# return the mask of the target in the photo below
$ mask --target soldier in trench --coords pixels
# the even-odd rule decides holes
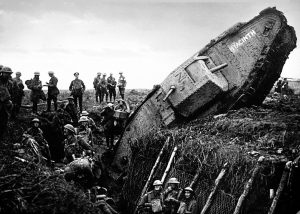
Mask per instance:
[[[162,182],[159,180],[155,180],[153,184],[154,189],[151,191],[146,193],[142,198],[138,205],[138,210],[140,210],[140,213],[148,214],[159,213],[157,214],[162,214],[163,212],[163,201],[162,186]]]

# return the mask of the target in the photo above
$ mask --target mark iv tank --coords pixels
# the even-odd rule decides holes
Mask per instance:
[[[247,23],[238,23],[223,33],[187,60],[172,72],[169,75],[159,86],[153,90],[139,106],[129,119],[124,132],[118,143],[114,163],[120,169],[129,164],[131,155],[130,144],[139,138],[150,132],[156,131],[160,128],[169,126],[183,121],[183,119],[187,119],[225,112],[231,109],[245,106],[261,104],[271,89],[274,83],[279,77],[282,71],[283,66],[289,54],[296,46],[296,36],[293,27],[287,25],[287,21],[283,13],[273,8],[267,8]],[[129,162],[121,161],[128,158]]]

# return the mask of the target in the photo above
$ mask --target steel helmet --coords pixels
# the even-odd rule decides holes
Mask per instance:
[[[53,71],[49,71],[48,74],[54,74],[54,72]]]
[[[1,72],[5,73],[9,73],[12,74],[13,73],[11,69],[12,68],[7,67],[3,67],[1,70]]]
[[[38,118],[34,118],[31,122],[33,123],[37,122],[40,123],[40,120]]]
[[[178,178],[173,177],[169,179],[167,183],[170,184],[179,184],[180,182],[176,179]]]
[[[100,71],[99,73],[98,71],[97,75],[101,75]]]
[[[111,107],[110,108],[114,106],[114,104],[110,103],[109,104],[108,102],[107,107]]]
[[[86,111],[82,111],[81,116],[88,116],[90,114]]]
[[[85,116],[81,116],[78,122],[80,123],[81,122],[88,122],[88,118]]]
[[[74,133],[75,133],[75,129],[71,124],[67,124],[63,127],[66,129]]]
[[[35,77],[37,74],[39,77],[40,73],[41,72],[34,72]]]
[[[160,180],[156,180],[153,182],[153,186],[162,186],[162,182]]]
[[[183,189],[186,191],[194,192],[192,188],[191,187],[187,187]]]
[[[16,75],[21,75],[21,72],[17,71],[19,72],[16,72]]]

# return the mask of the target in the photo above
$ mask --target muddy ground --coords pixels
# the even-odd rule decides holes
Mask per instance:
[[[285,98],[278,95],[270,94],[261,106],[254,106],[233,111],[223,115],[194,120],[173,128],[161,131],[157,136],[161,143],[152,149],[153,154],[157,154],[162,146],[163,139],[168,135],[173,136],[175,142],[181,142],[180,163],[171,171],[170,175],[178,175],[183,181],[186,177],[185,186],[200,166],[194,162],[206,160],[203,170],[212,172],[203,177],[203,184],[211,185],[216,177],[225,160],[229,160],[236,163],[229,174],[233,177],[237,176],[236,181],[228,178],[223,188],[225,193],[233,197],[229,203],[233,205],[227,209],[231,211],[249,176],[253,165],[259,156],[263,155],[269,159],[284,162],[294,158],[299,154],[300,136],[300,96],[294,96]],[[85,192],[75,184],[66,182],[63,176],[51,168],[32,163],[27,163],[16,159],[13,144],[20,141],[20,137],[32,118],[28,109],[23,109],[17,119],[9,122],[8,132],[0,144],[0,213],[100,213],[99,209],[87,199]],[[129,175],[122,192],[120,186],[108,180],[104,182],[100,181],[99,183],[109,188],[109,194],[118,202],[121,198],[125,200],[118,208],[125,213],[130,213],[132,208],[125,211],[125,207],[133,206],[155,160],[155,157],[147,159],[141,151],[148,148],[138,145],[137,150],[141,156],[137,156],[137,161],[144,156],[145,165],[143,165],[144,171],[138,176],[132,177],[138,173],[137,168],[130,168]],[[127,92],[127,100],[133,108],[146,96],[147,91],[131,90]],[[92,110],[95,104],[92,91],[85,98],[85,109]],[[97,149],[102,151],[106,149],[102,136],[99,134]],[[259,183],[262,189],[268,190],[269,186],[263,182]],[[250,213],[265,213],[266,207]],[[238,175],[234,169],[239,169],[244,175]],[[195,151],[201,152],[202,156],[194,155]],[[255,208],[255,199],[251,206]],[[269,207],[269,201],[263,205]],[[198,193],[202,187],[198,185]],[[167,162],[167,154],[164,161]],[[174,142],[170,147],[174,146]]]

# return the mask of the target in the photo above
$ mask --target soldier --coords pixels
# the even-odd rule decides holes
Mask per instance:
[[[53,71],[49,71],[48,73],[50,77],[49,83],[46,82],[46,83],[48,87],[48,91],[47,106],[47,111],[50,112],[51,110],[51,100],[53,100],[54,104],[54,110],[57,111],[57,97],[59,93],[59,91],[57,87],[58,79],[54,76],[54,72]]]
[[[68,102],[64,109],[70,116],[72,120],[74,125],[77,126],[78,122],[77,111],[77,109],[74,103],[74,99],[75,98],[71,97],[66,98],[68,99]]]
[[[14,86],[14,90],[13,95],[14,93],[13,100],[14,106],[13,113],[13,117],[15,117],[19,112],[21,106],[23,95],[24,97],[24,90],[23,92],[24,87],[23,82],[20,77],[21,77],[21,72],[16,72],[16,76],[17,77],[13,78],[13,81],[16,86],[15,88]]]
[[[118,80],[118,84],[117,87],[118,85],[120,95],[123,100],[124,98],[126,83],[125,77],[123,76],[123,72],[119,72],[120,75]]]
[[[168,185],[167,189],[163,192],[164,198],[164,204],[166,208],[165,214],[174,214],[176,213],[178,209],[180,204],[179,197],[181,190],[180,192],[179,186],[180,182],[176,178],[172,177],[174,178],[170,178],[167,183]]]
[[[79,122],[79,127],[77,129],[77,135],[81,136],[84,141],[85,139],[85,142],[92,146],[93,144],[93,138],[91,129],[89,127],[89,121],[87,117],[85,116],[81,116],[78,122]]]
[[[66,124],[64,127],[64,134],[66,137],[66,138],[63,143],[64,143],[64,148],[65,156],[64,161],[65,163],[69,163],[73,161],[77,158],[81,157],[84,151],[88,152],[92,150],[91,146],[84,141],[81,137],[77,136],[75,136],[75,128],[70,124]]]
[[[82,99],[83,93],[85,90],[85,86],[83,81],[78,78],[79,74],[80,73],[76,72],[74,74],[75,78],[76,79],[72,81],[69,87],[70,92],[71,90],[71,96],[72,94],[74,98],[74,102],[77,109],[78,105],[77,104],[77,98],[79,101],[80,114],[82,111]]]
[[[40,72],[34,72],[34,78],[29,81],[30,82],[26,81],[28,87],[31,91],[30,97],[32,102],[33,102],[33,107],[32,109],[35,114],[37,113],[37,105],[40,99],[44,100],[45,102],[46,98],[44,92],[42,90],[42,82],[39,80]]]
[[[113,102],[115,102],[116,94],[116,85],[117,83],[115,79],[112,75],[112,73],[110,73],[110,75],[107,79],[108,88],[110,100],[111,103],[112,101],[112,96],[113,98]]]
[[[101,92],[101,96],[100,103],[104,101],[104,95],[106,99],[106,103],[108,101],[108,97],[107,86],[106,74],[104,73],[102,78],[101,79],[100,83],[99,84]]]
[[[98,72],[96,77],[94,79],[93,84],[95,91],[96,101],[97,103],[99,99],[100,102],[101,98],[101,91],[99,85],[99,84],[101,80],[101,74],[102,73]]]
[[[180,203],[180,206],[177,213],[180,214],[193,214],[196,209],[196,205],[197,203],[194,197],[194,192],[192,188],[190,187],[186,187],[184,190],[184,196]]]
[[[289,93],[288,94],[289,88],[287,78],[284,78],[283,83],[282,81],[281,91],[283,95],[288,95]]]
[[[8,120],[9,119],[12,112],[13,105],[11,100],[11,96],[13,87],[13,85],[11,81],[9,81],[10,76],[12,73],[11,69],[8,67],[3,67],[2,65],[2,69],[0,71],[0,118],[0,136],[1,138],[7,128],[7,124]]]
[[[88,120],[88,123],[89,129],[90,127],[93,132],[96,131],[100,132],[99,128],[96,126],[96,124],[93,119],[89,117],[89,113],[87,111],[83,111],[80,116],[86,116]]]
[[[40,125],[40,121],[38,118],[34,118],[31,122],[31,127],[24,132],[25,135],[30,135],[39,145],[41,149],[42,155],[47,158],[48,164],[51,164],[51,156],[48,143],[44,137],[43,132],[39,127]]]
[[[162,186],[162,182],[159,180],[155,180],[153,184],[154,188],[153,190],[145,194],[138,205],[138,209],[143,208],[145,208],[145,211],[150,214],[151,213],[163,213],[163,201]]]

